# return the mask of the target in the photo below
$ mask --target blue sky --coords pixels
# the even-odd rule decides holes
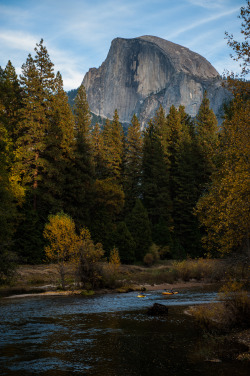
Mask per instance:
[[[225,31],[231,32],[238,41],[241,37],[240,30],[241,20],[237,17],[240,13],[240,8],[246,5],[246,0],[0,0],[0,66],[5,67],[9,59],[14,65],[18,74],[29,53],[33,54],[35,45],[43,38],[51,59],[55,66],[55,71],[60,71],[63,78],[65,91],[79,86],[86,72],[92,67],[99,67],[106,57],[112,40],[117,37],[132,38],[144,35],[154,35],[182,45],[200,54],[210,61],[221,75],[225,69],[239,73],[239,65],[230,58],[231,49],[228,48],[225,38]]]

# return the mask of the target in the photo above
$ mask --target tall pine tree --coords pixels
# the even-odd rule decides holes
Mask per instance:
[[[75,100],[74,108],[75,124],[75,140],[74,153],[69,168],[66,179],[67,182],[65,211],[73,217],[78,228],[85,226],[90,226],[90,214],[94,194],[93,190],[94,178],[94,173],[93,154],[91,148],[91,117],[84,86],[82,84],[78,90]]]
[[[169,175],[166,166],[163,149],[159,135],[159,131],[156,125],[151,121],[146,130],[144,136],[143,150],[142,169],[142,183],[141,187],[142,191],[143,203],[148,212],[149,218],[153,226],[159,222],[160,218],[164,219],[169,227],[171,226],[171,219],[172,205],[169,192]]]
[[[128,129],[125,145],[125,153],[124,176],[123,183],[125,195],[125,208],[126,212],[130,212],[134,206],[136,199],[140,198],[140,193],[142,161],[142,152],[143,142],[142,133],[140,129],[140,124],[135,114],[131,120],[131,124]]]

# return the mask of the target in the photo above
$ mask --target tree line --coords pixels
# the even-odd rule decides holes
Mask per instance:
[[[46,238],[42,235],[49,216],[64,213],[73,220],[79,235],[84,228],[89,230],[94,243],[101,243],[106,257],[115,246],[123,263],[131,263],[142,260],[153,247],[161,258],[178,258],[203,256],[208,251],[215,256],[218,250],[225,252],[245,247],[248,241],[249,207],[247,199],[249,191],[249,146],[246,141],[249,134],[249,96],[238,95],[226,109],[224,121],[220,129],[205,92],[197,117],[193,120],[185,111],[184,106],[172,107],[167,115],[161,105],[143,132],[135,114],[132,119],[126,134],[120,124],[118,111],[114,111],[112,120],[106,119],[103,128],[98,123],[91,127],[91,116],[83,84],[78,90],[72,110],[69,104],[60,73],[54,73],[54,67],[42,39],[35,47],[35,57],[29,55],[22,67],[22,74],[18,78],[10,60],[4,70],[0,68],[0,264],[1,273],[6,276],[14,259],[20,263],[39,263],[45,261]]]

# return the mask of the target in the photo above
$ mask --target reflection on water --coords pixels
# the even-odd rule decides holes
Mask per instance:
[[[192,319],[182,313],[187,305],[210,301],[215,298],[215,293],[195,290],[183,292],[177,295],[165,298],[158,292],[152,292],[142,299],[136,297],[137,293],[104,295],[89,297],[82,297],[78,296],[70,297],[36,297],[13,299],[1,299],[0,304],[0,376],[33,375],[55,376],[72,375],[101,375],[105,376],[160,375],[176,376],[197,375],[207,376],[212,374],[232,376],[236,374],[242,376],[247,375],[245,365],[234,362],[210,363],[202,361],[192,355],[197,347],[197,343],[201,343],[201,334],[197,331]],[[165,318],[147,317],[146,311],[155,301],[169,306],[169,315]]]

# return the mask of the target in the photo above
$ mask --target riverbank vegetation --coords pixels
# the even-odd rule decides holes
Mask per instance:
[[[214,283],[221,286],[233,277],[236,280],[240,280],[249,281],[249,270],[245,269],[242,271],[241,264],[237,265],[233,262],[228,260],[215,260],[204,259],[176,261],[168,260],[164,261],[160,261],[150,268],[142,265],[126,265],[117,263],[117,255],[114,262],[111,258],[110,262],[97,262],[95,269],[99,276],[95,283],[95,290],[106,289],[127,292],[136,289],[140,289],[144,287],[146,289],[158,288],[164,285],[169,287],[179,284],[183,286],[189,286],[190,283],[194,285],[199,285]],[[40,265],[20,265],[17,269],[9,287],[9,293],[13,290],[27,291],[36,289],[41,290],[58,290],[62,289],[62,284],[60,272],[57,264],[44,264]],[[65,289],[72,291],[81,289],[86,290],[92,290],[93,286],[88,279],[81,283],[79,276],[76,272],[75,264],[71,263],[65,263],[64,268],[65,275],[64,277]],[[5,285],[1,290],[5,290],[7,286]]]
[[[139,276],[143,284],[147,279],[168,281],[210,278],[221,279],[220,272],[205,258],[232,255],[245,266],[250,256],[249,242],[250,225],[249,194],[250,178],[249,159],[250,152],[249,143],[249,82],[242,79],[248,73],[249,61],[249,12],[250,6],[249,2],[241,9],[242,27],[245,43],[241,45],[228,36],[228,43],[236,53],[236,59],[243,60],[243,77],[227,77],[227,87],[232,93],[232,101],[225,106],[224,121],[219,128],[214,112],[210,109],[209,94],[205,92],[196,118],[192,119],[186,112],[184,106],[171,107],[167,115],[161,106],[143,132],[135,114],[126,132],[119,121],[118,110],[114,111],[113,120],[107,119],[104,125],[91,126],[91,117],[84,86],[80,86],[72,109],[69,104],[60,73],[55,74],[53,65],[43,41],[36,45],[34,57],[30,54],[22,67],[22,74],[18,77],[10,61],[4,69],[0,70],[0,283],[8,283],[13,274],[15,264],[38,264],[50,261],[56,262],[60,270],[62,287],[66,287],[65,263],[71,263],[78,272],[78,282],[96,287],[102,284],[115,284],[121,279],[117,270],[109,264],[115,250],[122,265],[143,263],[150,268]],[[179,260],[164,272],[159,269],[151,273],[153,265],[169,260]],[[108,267],[98,270],[104,257],[109,262]],[[193,263],[190,258],[201,258]]]

